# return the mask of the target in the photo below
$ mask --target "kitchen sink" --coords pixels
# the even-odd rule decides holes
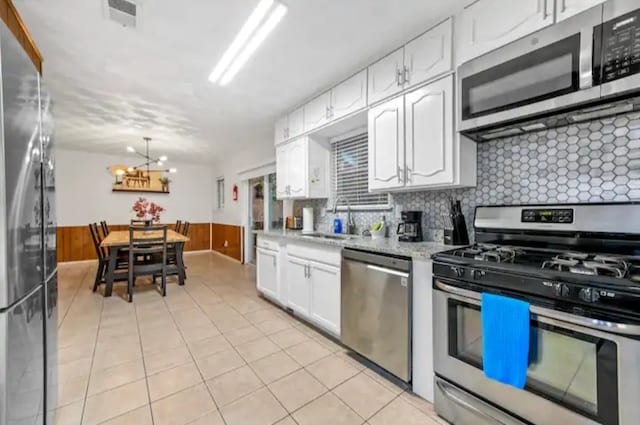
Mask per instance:
[[[317,238],[333,240],[345,240],[352,239],[357,237],[357,235],[341,234],[318,233],[310,233],[302,235],[305,237],[316,238]]]

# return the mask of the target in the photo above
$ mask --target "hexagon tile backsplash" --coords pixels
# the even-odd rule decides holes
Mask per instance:
[[[359,232],[367,228],[385,214],[395,232],[396,212],[402,210],[423,210],[423,227],[428,238],[438,240],[443,226],[441,215],[446,213],[449,198],[460,199],[469,229],[471,230],[475,205],[551,204],[564,203],[625,202],[640,199],[640,113],[629,114],[478,144],[478,175],[476,188],[396,193],[392,195],[393,211],[357,212],[355,216],[356,225]],[[320,209],[327,206],[327,201],[322,200],[296,202],[293,210],[297,213],[304,206],[315,207],[316,222],[321,230],[327,230],[333,220],[333,214],[329,213],[320,218]],[[346,213],[339,213],[339,217],[346,218]]]

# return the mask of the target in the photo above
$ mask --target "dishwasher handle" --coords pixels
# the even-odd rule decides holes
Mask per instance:
[[[404,278],[408,278],[409,277],[409,273],[404,272],[387,268],[370,264],[367,264],[366,267],[367,269],[387,274],[389,274]]]

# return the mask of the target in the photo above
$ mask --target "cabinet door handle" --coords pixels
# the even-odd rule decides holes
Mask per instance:
[[[406,167],[405,170],[405,178],[407,183],[410,183],[412,179],[412,171],[410,167]]]
[[[273,262],[273,266],[276,267],[276,258],[274,255],[272,258]]]
[[[399,183],[403,183],[403,172],[402,168],[398,165],[397,170],[397,176]]]
[[[566,10],[566,0],[562,0],[561,5],[561,13],[564,13]]]
[[[404,71],[400,69],[397,69],[396,72],[396,82],[399,87],[401,87],[403,84],[403,75]]]
[[[543,3],[543,20],[546,20],[550,15],[548,12],[548,1],[550,0],[544,0]]]
[[[329,119],[330,117],[330,107],[328,106],[326,106],[325,111],[325,115],[326,119]]]
[[[404,84],[408,84],[410,81],[410,71],[408,67],[406,65],[404,68],[404,78],[403,80]]]
[[[311,268],[309,264],[307,264],[307,277],[310,278],[311,278]]]

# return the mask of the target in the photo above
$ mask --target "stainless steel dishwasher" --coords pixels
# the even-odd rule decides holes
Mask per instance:
[[[411,317],[412,293],[411,262],[409,258],[386,255],[344,248],[342,258],[341,316],[341,340],[346,346],[407,383],[411,380]]]

